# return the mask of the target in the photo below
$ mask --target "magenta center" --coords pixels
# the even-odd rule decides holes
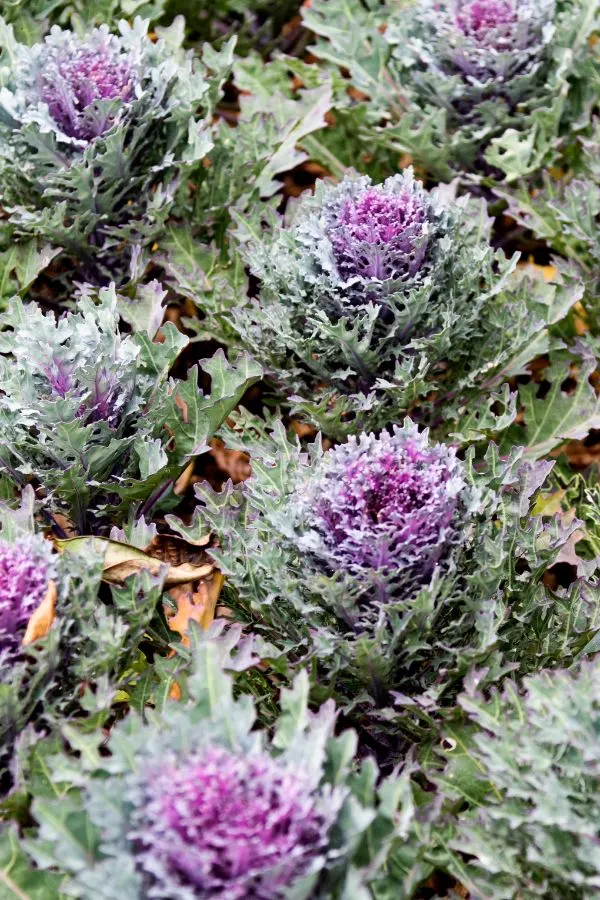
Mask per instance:
[[[348,200],[343,209],[340,218],[340,225],[348,228],[354,239],[373,244],[386,244],[403,233],[407,226],[421,218],[422,212],[414,197],[408,194],[394,195],[385,195],[381,191],[367,190],[357,200]]]
[[[107,46],[94,47],[82,46],[68,54],[66,50],[49,60],[41,80],[41,98],[48,106],[50,114],[64,133],[72,137],[89,140],[108,127],[110,119],[97,124],[85,121],[83,114],[96,101],[120,99],[126,101],[131,99],[133,91],[133,77],[131,67]]]
[[[517,19],[513,4],[507,0],[473,0],[473,2],[466,4],[457,16],[458,23],[462,31],[466,34],[474,37],[484,44],[492,32],[505,31],[507,26],[512,26]]]

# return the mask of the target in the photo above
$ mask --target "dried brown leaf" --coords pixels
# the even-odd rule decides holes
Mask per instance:
[[[27,646],[47,635],[55,618],[55,611],[57,595],[57,589],[55,581],[49,580],[45,597],[30,617],[24,637],[22,642],[23,646]]]
[[[104,553],[104,562],[103,581],[114,584],[121,584],[126,578],[145,570],[156,576],[165,565],[163,560],[122,542],[96,537],[81,537],[73,539],[56,541],[56,546],[62,552],[72,549],[78,549],[84,551],[87,547]],[[206,578],[214,572],[214,565],[209,562],[194,564],[185,562],[179,565],[169,565],[165,578],[165,586],[172,586]]]
[[[170,629],[182,636],[184,645],[189,643],[187,632],[191,621],[197,622],[204,631],[214,622],[216,605],[225,579],[221,572],[215,571],[211,578],[202,581],[195,592],[175,588],[170,593],[177,606],[177,612],[173,614],[165,607],[165,612]]]

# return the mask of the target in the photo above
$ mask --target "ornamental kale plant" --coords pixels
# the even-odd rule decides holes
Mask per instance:
[[[600,863],[596,841],[599,792],[598,737],[600,722],[600,667],[597,661],[586,661],[573,671],[544,672],[525,680],[522,691],[509,681],[501,694],[496,691],[489,700],[478,693],[464,695],[459,701],[475,726],[469,737],[466,763],[472,776],[471,795],[480,799],[462,814],[448,841],[454,852],[449,865],[473,896],[498,900],[548,898],[586,900],[596,894],[600,880]],[[452,780],[444,779],[445,788],[451,792]]]
[[[135,828],[140,844],[140,867],[153,874],[157,869],[156,858],[162,858],[160,867],[172,872],[176,888],[216,895],[227,893],[233,898],[244,900],[250,891],[276,896],[287,885],[306,873],[314,857],[320,856],[327,844],[327,834],[339,810],[336,803],[327,806],[314,796],[313,786],[301,770],[287,770],[267,755],[245,757],[213,744],[186,757],[183,771],[180,759],[163,757],[160,767],[144,780],[140,800],[141,809],[135,817]]]
[[[332,2],[319,0],[303,10],[305,25],[327,40],[318,43],[315,52],[324,60],[349,69],[354,87],[368,96],[365,140],[373,139],[394,152],[407,152],[438,179],[449,180],[458,171],[465,171],[468,178],[487,176],[509,180],[535,172],[576,146],[575,135],[589,129],[598,86],[599,71],[595,49],[588,41],[597,25],[598,5],[593,0],[423,0],[399,9],[393,4]]]
[[[201,503],[193,529],[169,515],[169,524],[187,538],[208,526],[219,536],[219,549],[211,552],[231,584],[228,605],[272,644],[271,655],[286,658],[294,666],[315,659],[322,689],[336,692],[355,706],[367,701],[384,706],[392,702],[392,690],[422,711],[422,717],[408,711],[401,725],[409,730],[450,700],[457,684],[474,663],[487,666],[483,678],[494,678],[509,659],[526,670],[542,654],[547,627],[564,635],[564,649],[581,635],[566,634],[551,611],[553,601],[540,580],[577,526],[577,520],[556,518],[547,523],[529,514],[531,499],[552,467],[550,463],[524,464],[519,449],[502,459],[492,444],[482,463],[475,467],[471,453],[463,463],[452,448],[434,443],[409,420],[387,433],[349,438],[348,442],[324,453],[319,440],[305,452],[287,438],[280,422],[272,422],[268,434],[257,421],[244,415],[236,419],[236,430],[222,434],[227,446],[249,452],[253,475],[239,487],[216,492],[204,483],[195,487]],[[546,623],[539,633],[528,631],[527,622],[544,608]]]
[[[147,510],[160,498],[165,498],[175,478],[189,459],[206,451],[208,439],[261,371],[249,361],[237,368],[229,366],[221,352],[204,364],[204,372],[212,377],[212,393],[206,396],[198,386],[198,367],[191,368],[186,381],[168,380],[168,372],[188,340],[171,324],[164,325],[162,343],[153,343],[147,334],[119,335],[117,297],[114,286],[97,294],[85,289],[78,298],[76,311],[57,319],[34,304],[25,305],[16,297],[8,313],[1,319],[0,355],[0,469],[17,487],[33,481],[43,504],[52,512],[65,512],[81,533],[95,528],[123,504],[147,502]]]
[[[122,242],[148,242],[159,233],[172,206],[182,174],[211,147],[211,115],[231,63],[232,43],[218,55],[208,48],[204,64],[181,51],[182,30],[176,21],[155,43],[146,36],[147,22],[137,18],[132,27],[122,20],[116,36],[105,25],[82,36],[54,27],[44,41],[29,48],[15,40],[12,28],[0,22],[3,55],[0,64],[0,185],[11,228],[15,234],[39,236],[80,258],[87,279],[117,277],[127,266],[120,258]]]
[[[526,362],[551,346],[547,327],[561,317],[581,295],[579,285],[549,284],[514,271],[518,260],[493,251],[489,243],[491,225],[482,203],[462,199],[450,203],[443,192],[427,192],[409,169],[375,186],[367,176],[347,175],[337,186],[318,181],[314,196],[302,196],[294,219],[287,223],[267,214],[265,231],[238,216],[241,253],[260,283],[260,297],[228,315],[242,340],[297,407],[333,437],[383,427],[416,407],[414,414],[435,425],[443,416],[449,418],[485,385],[488,392],[501,385],[508,375],[520,374]]]
[[[249,643],[233,659],[230,654],[237,635],[232,632],[225,643],[211,637],[200,639],[194,655],[194,670],[186,681],[187,702],[169,704],[146,724],[134,714],[114,728],[108,744],[109,754],[100,755],[97,736],[87,743],[88,751],[78,759],[65,756],[52,760],[52,779],[62,784],[61,799],[34,798],[32,813],[40,828],[36,836],[25,843],[28,851],[42,869],[62,873],[61,889],[71,896],[141,900],[145,898],[216,898],[276,900],[285,897],[337,900],[379,896],[376,889],[391,889],[393,878],[384,871],[400,802],[399,781],[393,777],[376,788],[377,769],[370,759],[353,772],[352,762],[357,736],[347,731],[334,738],[335,708],[328,702],[315,715],[307,709],[308,677],[300,674],[292,689],[281,692],[281,714],[272,736],[255,726],[256,712],[248,695],[233,699],[232,680],[223,668],[243,668],[258,662]],[[83,821],[89,838],[85,846],[75,839],[72,853],[62,852]]]
[[[70,717],[97,714],[99,724],[108,714],[114,692],[134,660],[139,660],[139,644],[153,616],[162,592],[162,576],[153,577],[147,572],[132,578],[124,585],[100,595],[103,558],[91,545],[83,552],[73,550],[63,555],[54,552],[51,542],[35,531],[33,514],[35,501],[32,487],[24,488],[20,509],[12,509],[5,503],[0,504],[0,791],[3,796],[12,781],[7,768],[14,743],[29,723],[33,725],[28,742]],[[86,684],[96,684],[96,697],[83,697],[82,688]]]

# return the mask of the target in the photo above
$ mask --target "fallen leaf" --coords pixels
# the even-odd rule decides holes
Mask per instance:
[[[72,522],[60,513],[55,513],[53,517],[56,524],[61,531],[68,537],[73,537],[77,536],[77,531]]]
[[[211,448],[211,454],[220,469],[236,484],[246,480],[251,474],[251,469],[248,455],[244,452],[227,448],[220,440],[215,438],[211,440],[210,444]]]
[[[578,335],[582,335],[589,331],[589,321],[587,312],[580,302],[577,302],[573,308],[575,319],[575,330]]]
[[[47,635],[55,618],[55,610],[57,595],[57,590],[55,581],[49,580],[45,597],[30,617],[24,637],[22,642],[23,646],[27,646]]]
[[[558,457],[562,452],[568,459],[570,467],[577,471],[581,471],[593,465],[597,466],[600,459],[600,443],[596,440],[597,432],[592,432],[592,435],[583,440],[573,441],[569,442],[566,446],[560,447],[553,451],[552,456]]]
[[[292,417],[290,421],[290,427],[298,437],[305,439],[305,438],[314,439],[317,434],[317,429],[311,425],[298,419]]]
[[[171,534],[158,534],[143,551],[149,555],[175,566],[187,563],[199,565],[211,562],[203,548],[208,546],[213,541],[210,533],[204,533],[200,536],[194,536],[193,541],[187,533],[185,539]]]
[[[557,166],[550,166],[548,169],[548,174],[556,180],[562,180],[565,176],[565,170]]]
[[[169,565],[162,560],[154,557],[128,544],[103,538],[93,537],[79,537],[72,539],[56,541],[56,547],[61,552],[72,550],[83,552],[87,549],[104,554],[104,562],[103,581],[114,584],[121,584],[125,579],[145,569],[154,575],[158,575],[163,567],[168,566],[165,579],[165,587],[196,581],[210,576],[215,568],[211,562],[198,565],[187,563],[179,565]]]
[[[169,699],[180,700],[182,695],[180,685],[176,682],[174,682],[169,692]]]
[[[214,620],[217,603],[225,578],[220,572],[216,571],[210,580],[201,582],[197,591],[193,593],[189,590],[181,590],[182,586],[171,589],[170,594],[177,604],[177,612],[173,614],[169,607],[164,606],[167,623],[172,631],[180,634],[184,645],[189,647],[189,637],[187,633],[190,621],[196,621],[202,629],[207,630]],[[175,681],[170,690],[168,698],[179,701],[182,695],[179,684]]]
[[[190,484],[191,479],[194,472],[195,462],[193,459],[187,466],[181,475],[177,479],[174,486],[174,495],[180,496],[185,493]]]
[[[165,609],[168,624],[171,630],[181,635],[186,646],[190,643],[187,633],[191,621],[197,622],[204,631],[214,622],[216,605],[225,579],[221,572],[215,571],[211,579],[202,581],[194,593],[188,590],[181,593],[176,589],[170,593],[177,605],[177,612],[171,615],[169,608]]]

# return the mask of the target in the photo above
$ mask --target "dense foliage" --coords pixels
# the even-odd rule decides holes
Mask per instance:
[[[600,164],[600,0],[10,0],[0,17],[0,900],[591,900],[599,891],[598,824],[600,565]]]
[[[90,31],[83,39],[55,25],[43,42],[28,48],[15,40],[12,28],[2,23],[0,174],[4,199],[16,232],[38,236],[79,256],[86,277],[119,276],[125,265],[118,260],[120,244],[125,240],[149,241],[159,233],[171,209],[180,178],[195,160],[201,159],[211,147],[210,129],[212,109],[228,71],[229,47],[221,57],[211,54],[214,74],[178,47],[183,34],[177,24],[155,43],[147,37],[147,22],[137,18],[132,27],[122,21],[119,36],[110,34],[106,25]]]
[[[598,778],[599,671],[597,663],[587,663],[575,671],[545,672],[525,680],[522,694],[510,684],[487,699],[478,694],[461,696],[460,703],[475,727],[470,734],[469,762],[476,770],[482,792],[480,802],[461,819],[450,843],[455,851],[470,856],[465,872],[457,856],[454,864],[466,878],[474,896],[511,899],[518,893],[526,900],[542,897],[588,898],[596,891],[600,871],[595,840],[595,826]]]
[[[109,714],[114,687],[123,680],[128,669],[140,653],[139,644],[155,614],[162,591],[164,575],[141,572],[126,584],[116,585],[105,596],[102,588],[103,558],[102,547],[86,544],[59,555],[42,535],[34,531],[34,492],[28,487],[23,493],[23,504],[18,510],[10,510],[4,503],[0,509],[0,702],[2,724],[0,730],[0,774],[3,794],[10,783],[7,770],[14,741],[30,722],[42,733],[58,720],[95,712],[99,725]],[[81,696],[81,686],[86,683],[97,685],[97,696]]]

